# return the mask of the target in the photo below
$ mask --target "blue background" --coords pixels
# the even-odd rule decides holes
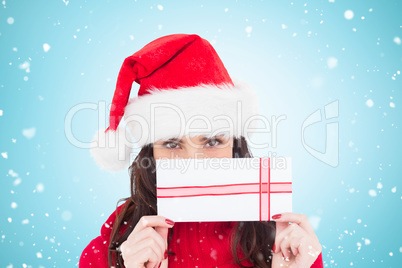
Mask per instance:
[[[279,122],[277,146],[251,150],[256,158],[266,156],[268,151],[293,158],[293,211],[308,216],[323,247],[324,267],[400,267],[402,261],[401,208],[401,107],[402,15],[402,3],[398,1],[163,1],[5,1],[0,3],[0,129],[0,195],[1,205],[0,228],[0,267],[76,267],[82,251],[91,240],[99,235],[102,224],[114,210],[118,199],[129,196],[129,179],[127,171],[112,173],[98,169],[85,146],[76,146],[68,137],[66,130],[71,130],[76,139],[88,144],[98,128],[98,108],[102,101],[110,105],[119,69],[124,59],[158,37],[176,33],[197,34],[211,42],[231,75],[247,82],[258,91],[262,115],[286,115],[286,120]],[[301,143],[302,124],[309,115],[333,101],[339,102],[339,117],[329,120],[339,125],[339,163],[334,167],[312,156]],[[326,138],[324,120],[305,130],[306,144],[324,153]],[[77,106],[88,107],[75,113],[71,121],[68,116]],[[353,19],[345,19],[347,9],[354,12]],[[271,134],[266,134],[258,140],[271,140]],[[132,98],[137,93],[138,85],[133,85]],[[43,49],[46,43],[51,49]]]

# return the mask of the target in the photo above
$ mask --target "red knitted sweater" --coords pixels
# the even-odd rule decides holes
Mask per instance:
[[[228,239],[233,223],[229,222],[192,222],[186,223],[176,222],[174,228],[172,238],[169,244],[169,250],[175,253],[175,255],[169,255],[168,260],[168,267],[220,267],[224,268],[235,267],[240,267],[234,263],[230,247],[230,240]],[[101,268],[109,268],[108,261],[108,247],[111,232],[116,216],[128,201],[118,207],[109,217],[101,229],[101,235],[92,240],[83,251],[80,258],[79,263],[80,268],[94,267]],[[311,268],[323,268],[322,254],[320,254]],[[247,260],[242,262],[243,265],[252,267],[252,263]],[[121,235],[128,227],[124,227],[119,230]],[[237,254],[240,258],[244,256],[240,249]]]

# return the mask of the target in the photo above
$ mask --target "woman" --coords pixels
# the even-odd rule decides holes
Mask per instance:
[[[175,34],[163,37],[155,40],[125,60],[119,74],[109,119],[110,126],[105,132],[101,131],[94,136],[99,145],[107,143],[108,148],[92,148],[91,153],[100,167],[110,170],[123,169],[130,159],[125,130],[117,126],[123,116],[132,135],[142,148],[129,168],[131,176],[131,196],[124,199],[125,203],[119,206],[102,227],[100,236],[94,239],[84,250],[80,259],[79,267],[213,267],[323,267],[320,243],[305,215],[294,213],[285,213],[273,217],[276,221],[260,222],[174,222],[162,216],[157,216],[155,159],[168,158],[233,158],[251,157],[245,137],[246,130],[242,121],[256,114],[256,94],[248,87],[232,81],[215,51],[208,42],[196,35]],[[127,101],[133,80],[141,85],[137,98]],[[113,140],[119,142],[113,153],[119,154],[119,161],[114,158],[110,144]],[[240,120],[237,111],[239,101],[242,105]],[[225,114],[224,123],[215,119]],[[159,110],[148,109],[154,107],[157,103]],[[190,120],[192,129],[187,124]]]

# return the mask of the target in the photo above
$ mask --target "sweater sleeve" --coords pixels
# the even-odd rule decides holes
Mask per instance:
[[[108,260],[108,248],[107,241],[105,240],[100,236],[98,236],[89,243],[83,251],[80,258],[79,263],[79,268],[95,267],[98,268],[107,268],[109,267]]]
[[[318,256],[317,258],[310,268],[323,268],[322,251]]]

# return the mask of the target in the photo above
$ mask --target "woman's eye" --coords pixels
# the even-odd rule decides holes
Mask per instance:
[[[221,141],[217,139],[214,139],[210,140],[207,144],[211,145],[206,147],[214,147],[220,144],[221,142]]]
[[[178,148],[178,144],[175,142],[166,142],[165,141],[164,146],[169,148],[174,149]]]

